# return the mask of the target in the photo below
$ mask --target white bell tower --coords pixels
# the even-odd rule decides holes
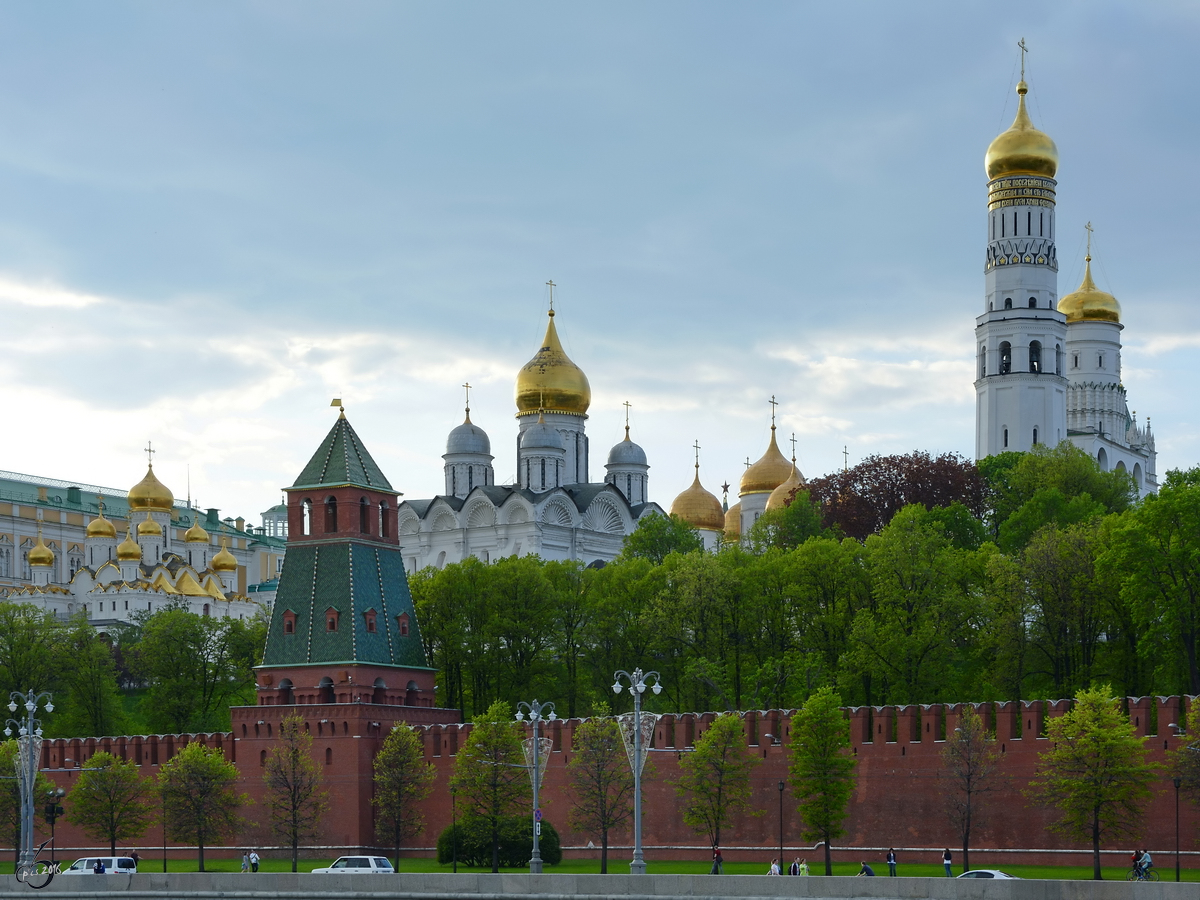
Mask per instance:
[[[1064,356],[1066,317],[1057,310],[1057,263],[1055,247],[1055,195],[1058,155],[1053,140],[1032,126],[1024,103],[1027,89],[1022,69],[1017,116],[1011,128],[993,140],[985,159],[988,178],[988,239],[985,266],[986,291],[983,311],[976,321],[976,459],[1010,450],[1027,451],[1040,442],[1054,446],[1067,437]]]

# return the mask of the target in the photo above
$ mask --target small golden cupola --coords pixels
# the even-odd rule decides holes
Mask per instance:
[[[1033,126],[1026,107],[1026,96],[1028,88],[1023,76],[1016,89],[1019,97],[1017,114],[1011,127],[993,140],[989,146],[985,156],[985,168],[989,181],[1008,176],[1019,175],[1031,175],[1054,179],[1059,161],[1057,146],[1050,137]]]
[[[137,533],[139,537],[144,536],[163,536],[163,531],[162,526],[151,518],[149,512],[147,512],[144,520],[138,523],[137,528]]]
[[[119,561],[140,561],[142,557],[142,551],[140,546],[133,538],[130,529],[127,529],[127,534],[125,538],[117,547],[117,557]]]
[[[726,541],[736,541],[740,538],[741,530],[741,504],[740,501],[729,508],[724,517],[724,529]]]
[[[693,484],[675,498],[671,506],[670,513],[678,517],[694,528],[715,531],[723,530],[725,523],[725,514],[718,499],[701,485],[699,478],[699,465],[698,460],[695,465],[695,474]]]
[[[807,482],[796,466],[796,459],[793,454],[792,460],[791,471],[787,479],[773,490],[766,503],[766,510],[783,509],[790,503],[793,493],[799,488],[803,488]]]
[[[158,480],[153,471],[151,463],[146,474],[128,493],[128,503],[131,510],[152,510],[169,511],[173,508],[174,500],[172,492]]]
[[[208,543],[210,538],[209,534],[201,525],[198,517],[196,521],[192,526],[186,530],[184,537],[186,543]]]
[[[554,318],[555,313],[552,307],[548,312],[549,319],[542,345],[530,361],[521,368],[516,379],[515,400],[519,416],[539,412],[585,415],[590,405],[591,396],[590,385],[585,374],[566,354],[557,335]]]
[[[1119,301],[1110,293],[1101,290],[1095,285],[1090,268],[1091,258],[1090,251],[1085,258],[1085,271],[1082,283],[1077,290],[1062,297],[1058,303],[1057,310],[1065,315],[1068,325],[1083,321],[1102,321],[1116,323],[1120,323],[1121,307]]]
[[[762,457],[746,469],[740,481],[739,496],[760,493],[770,493],[790,477],[794,466],[790,464],[779,449],[776,440],[776,426],[772,423],[769,445]]]
[[[222,548],[218,553],[214,555],[211,561],[211,567],[214,572],[232,572],[236,571],[238,564],[236,557],[228,550],[228,538],[222,538]]]
[[[28,552],[27,561],[31,567],[50,567],[54,565],[55,555],[53,551],[44,541],[40,525],[39,524],[37,542]]]
[[[117,535],[116,528],[114,524],[104,516],[103,503],[101,499],[98,506],[98,516],[88,524],[85,533],[86,539],[115,539]]]

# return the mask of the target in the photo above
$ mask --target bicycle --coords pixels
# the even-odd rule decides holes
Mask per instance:
[[[1160,878],[1158,871],[1152,867],[1142,870],[1137,866],[1132,866],[1127,874],[1127,881],[1135,881],[1158,882]]]

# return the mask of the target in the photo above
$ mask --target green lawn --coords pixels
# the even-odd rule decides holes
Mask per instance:
[[[1001,865],[996,868],[1021,878],[1091,880],[1091,867]],[[661,861],[647,860],[647,871],[656,874],[707,874],[711,864],[704,861]],[[599,861],[590,859],[565,859],[559,866],[546,866],[546,873],[586,874],[599,872]],[[401,857],[400,872],[451,872],[451,865],[439,865],[434,859]],[[731,875],[765,874],[771,860],[764,855],[763,862],[726,862],[725,873]],[[898,870],[901,877],[944,877],[941,864],[902,864]],[[240,872],[239,858],[206,858],[206,870],[214,872]],[[626,850],[609,857],[609,872],[615,874],[628,874],[629,859]],[[290,860],[263,858],[261,872],[290,872]],[[194,859],[169,859],[169,872],[195,872],[198,867]],[[143,855],[140,870],[147,873],[162,871],[162,859]],[[859,868],[857,863],[834,863],[834,876],[854,876]],[[333,860],[300,859],[299,870],[305,872],[330,864]],[[1106,867],[1102,870],[1105,880],[1125,880],[1127,868]],[[1173,860],[1162,859],[1167,866],[1158,870],[1163,881],[1174,881]],[[1181,876],[1183,881],[1200,882],[1200,870],[1182,869]],[[882,860],[867,859],[877,874],[886,877],[887,866]],[[13,873],[12,857],[0,862],[0,875]],[[809,858],[814,874],[822,867],[822,862]],[[480,872],[488,869],[470,869],[460,864],[459,872]],[[521,872],[525,868],[506,869],[505,872]],[[75,857],[59,861],[71,862]]]

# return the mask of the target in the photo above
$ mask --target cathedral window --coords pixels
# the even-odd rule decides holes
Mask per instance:
[[[1061,345],[1056,345],[1056,375],[1061,375],[1063,366],[1063,351]]]
[[[1004,375],[1011,373],[1012,354],[1010,342],[1001,342],[999,349],[1000,356],[999,365],[999,374]]]
[[[1005,217],[1001,214],[1001,237],[1006,237],[1006,222]]]
[[[366,534],[370,534],[370,525],[369,516],[370,506],[366,498],[362,497],[359,504],[359,525],[360,533]]]
[[[1044,213],[1039,213],[1039,235],[1044,237]]]
[[[1040,342],[1034,341],[1029,344],[1029,371],[1032,373],[1041,373],[1042,369],[1041,351],[1042,349]]]
[[[325,518],[324,531],[327,533],[333,533],[337,531],[337,501],[335,497],[331,496],[325,500]]]
[[[1099,368],[1104,368],[1104,356],[1101,352],[1098,356],[1098,364]]]
[[[1079,368],[1079,358],[1078,354],[1074,354],[1073,359],[1073,368]]]
[[[980,344],[979,351],[979,377],[983,377],[986,376],[986,344]]]
[[[1035,296],[1028,299],[1028,308],[1036,308],[1037,304]]]
[[[1031,211],[1027,211],[1027,235],[1032,235],[1031,224],[1031,215],[1032,215]]]
[[[473,490],[473,478],[474,466],[468,466],[468,493]]]
[[[546,460],[543,458],[541,461],[541,486],[544,490],[546,486]]]
[[[1035,447],[1038,443],[1038,429],[1035,427],[1033,430],[1033,435],[1032,442]]]
[[[1013,305],[1012,298],[1005,298],[1004,305],[1005,310],[1012,309]]]
[[[1008,447],[1008,430],[1006,427],[1003,431],[1003,447],[1006,448]]]

